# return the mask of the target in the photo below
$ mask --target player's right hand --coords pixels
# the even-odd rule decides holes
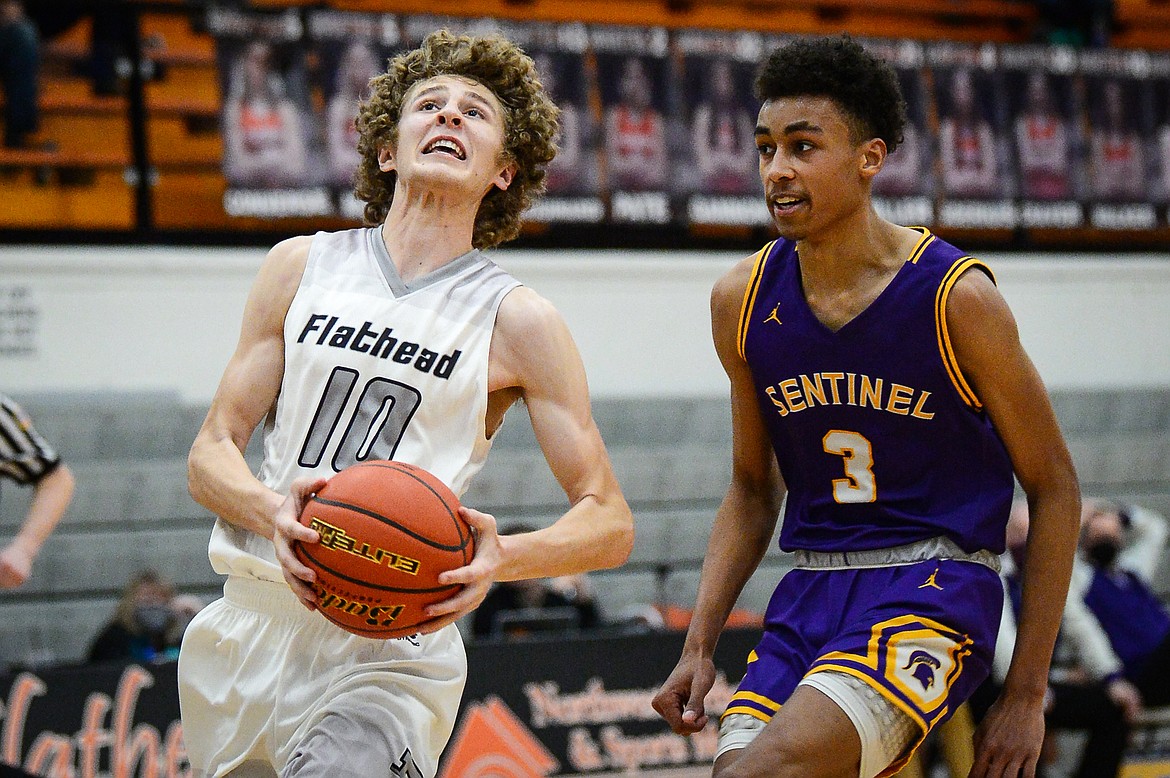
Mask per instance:
[[[714,684],[716,671],[713,658],[684,654],[675,668],[652,701],[653,707],[667,722],[676,734],[689,735],[700,731],[707,725],[709,718],[705,713],[704,700]]]
[[[297,558],[293,549],[296,543],[318,543],[320,539],[319,533],[301,524],[299,518],[308,499],[325,485],[328,479],[307,477],[294,480],[290,486],[290,493],[278,509],[274,519],[273,541],[277,560],[281,566],[283,577],[299,600],[310,610],[317,610],[317,596],[311,584],[315,581],[315,573]]]

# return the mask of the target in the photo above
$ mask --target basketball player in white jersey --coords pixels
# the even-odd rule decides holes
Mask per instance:
[[[197,776],[432,776],[455,721],[467,664],[455,621],[480,604],[493,581],[575,574],[624,563],[633,543],[632,520],[591,413],[583,365],[565,323],[553,308],[479,252],[516,236],[522,212],[541,189],[546,165],[553,157],[557,110],[544,93],[530,59],[504,39],[456,37],[444,31],[430,35],[418,49],[395,57],[358,113],[362,162],[355,191],[366,203],[367,228],[289,239],[270,250],[247,302],[240,340],[189,456],[192,496],[218,515],[208,551],[215,570],[227,576],[224,597],[203,610],[187,630],[178,666],[185,741]],[[531,533],[499,537],[493,517],[465,507],[462,513],[479,535],[472,563],[442,576],[442,583],[464,584],[458,595],[429,608],[430,621],[414,637],[381,641],[350,635],[314,612],[313,574],[292,555],[292,544],[318,542],[318,535],[295,521],[306,497],[340,469],[359,460],[389,458],[423,466],[461,494],[480,467],[507,409],[521,399],[526,405],[539,443],[572,508],[552,526]],[[254,477],[241,454],[255,427],[266,418],[264,462]]]

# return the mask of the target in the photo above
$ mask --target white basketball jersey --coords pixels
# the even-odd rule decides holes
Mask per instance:
[[[377,227],[314,235],[302,281],[284,320],[285,361],[282,385],[273,416],[268,419],[259,479],[277,492],[287,493],[292,480],[301,476],[330,477],[354,462],[388,458],[411,463],[432,472],[460,496],[484,461],[491,443],[485,436],[489,350],[498,309],[504,297],[520,283],[475,249],[423,277],[404,283],[390,257]],[[208,555],[217,573],[283,582],[271,541],[218,519],[212,534]]]

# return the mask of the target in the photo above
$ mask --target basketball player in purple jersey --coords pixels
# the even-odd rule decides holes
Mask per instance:
[[[795,42],[770,54],[756,82],[762,104],[755,133],[766,200],[781,237],[732,269],[713,289],[713,339],[732,386],[733,479],[715,520],[682,657],[653,703],[677,733],[696,733],[708,723],[703,701],[716,677],[712,654],[726,618],[767,548],[783,506],[780,547],[795,554],[794,567],[779,583],[767,611],[763,638],[749,656],[747,673],[722,717],[715,776],[886,776],[898,772],[929,731],[957,708],[989,671],[1003,598],[997,569],[1016,476],[1026,493],[1032,514],[1021,619],[1014,659],[1001,696],[979,731],[974,776],[1033,776],[1043,733],[1043,704],[1050,658],[1068,583],[1080,510],[1075,472],[1041,380],[1019,341],[1015,323],[986,266],[924,230],[901,227],[878,218],[871,203],[870,185],[901,137],[905,108],[893,71],[846,36]]]

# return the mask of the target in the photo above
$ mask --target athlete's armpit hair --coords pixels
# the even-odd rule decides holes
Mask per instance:
[[[903,140],[903,130],[907,120],[906,107],[896,73],[888,63],[868,52],[847,34],[837,36],[797,40],[775,50],[760,67],[755,83],[756,96],[762,101],[801,96],[826,97],[836,102],[852,120],[851,125],[857,142],[879,137],[886,143],[887,153],[892,153]]]
[[[492,187],[481,203],[473,231],[473,245],[484,250],[517,237],[523,213],[543,190],[547,166],[557,152],[553,139],[558,127],[559,111],[543,88],[531,58],[510,41],[498,36],[473,37],[440,30],[429,35],[417,49],[392,57],[386,73],[371,80],[371,97],[360,105],[356,125],[360,135],[358,145],[361,161],[356,175],[355,196],[366,202],[363,219],[367,225],[379,225],[388,214],[395,190],[396,172],[383,173],[378,166],[378,150],[395,142],[404,98],[414,84],[440,75],[459,76],[479,83],[490,89],[503,106],[505,134],[501,162],[514,162],[518,168],[507,191]]]

